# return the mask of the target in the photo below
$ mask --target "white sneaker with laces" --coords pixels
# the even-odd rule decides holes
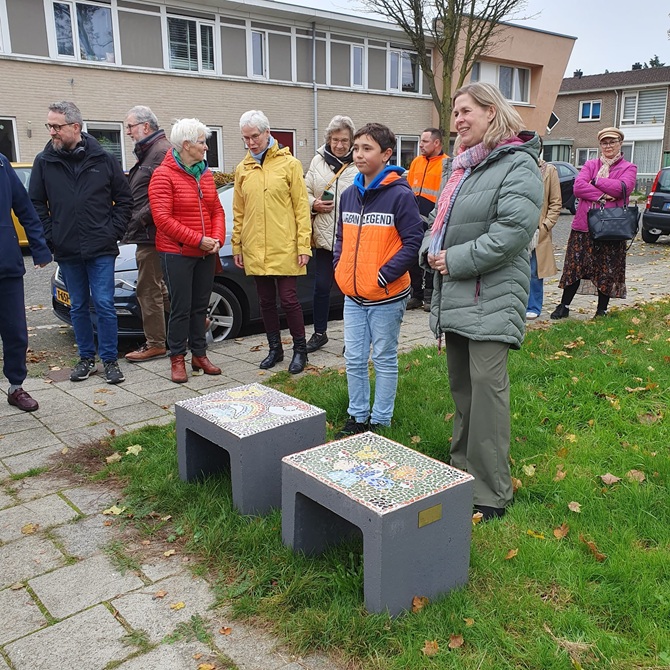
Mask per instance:
[[[539,316],[539,314],[535,312],[529,311],[526,314],[526,320],[534,320],[538,318]]]

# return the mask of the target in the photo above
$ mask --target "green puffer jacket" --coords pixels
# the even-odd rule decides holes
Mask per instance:
[[[543,198],[543,184],[538,166],[539,140],[535,133],[523,131],[519,136],[524,143],[497,147],[471,174],[462,186],[454,203],[444,241],[448,274],[444,276],[436,272],[431,307],[430,326],[437,338],[442,333],[453,332],[473,340],[506,342],[518,350],[523,340],[530,279],[530,265],[527,247],[537,227]],[[429,269],[426,258],[431,231],[426,234],[420,253],[420,262],[424,268]],[[446,164],[446,173],[450,175],[452,160]]]

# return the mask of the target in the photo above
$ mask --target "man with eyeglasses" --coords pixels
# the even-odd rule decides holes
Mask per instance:
[[[49,105],[46,126],[51,138],[42,152],[36,156],[31,176],[29,194],[44,227],[45,236],[53,251],[68,292],[71,304],[70,314],[80,358],[70,375],[70,381],[82,381],[97,371],[94,333],[90,307],[91,299],[95,308],[97,327],[98,353],[103,363],[106,383],[121,383],[125,378],[118,364],[118,326],[114,303],[114,265],[118,250],[118,241],[123,238],[132,209],[133,201],[129,185],[118,160],[103,148],[95,138],[82,131],[83,123],[81,112],[73,102],[63,101]]]
[[[127,113],[125,121],[126,134],[135,142],[134,152],[138,162],[130,169],[128,177],[134,201],[133,210],[124,242],[136,244],[136,258],[138,274],[136,292],[142,315],[143,328],[146,340],[137,350],[127,353],[125,357],[130,362],[141,362],[165,356],[167,352],[165,314],[170,308],[169,298],[161,267],[160,257],[155,245],[156,229],[151,212],[148,193],[149,183],[155,170],[162,162],[171,145],[163,130],[159,128],[157,117],[148,106],[135,106]]]

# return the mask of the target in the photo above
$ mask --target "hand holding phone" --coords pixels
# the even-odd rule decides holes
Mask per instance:
[[[332,191],[328,190],[324,190],[322,194],[320,199],[325,202],[329,202],[334,200],[334,194]]]

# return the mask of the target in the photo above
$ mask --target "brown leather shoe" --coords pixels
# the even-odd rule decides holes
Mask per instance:
[[[222,373],[221,369],[211,363],[206,355],[200,357],[192,355],[191,363],[194,376],[204,373],[208,375],[219,375]]]
[[[146,343],[134,351],[130,352],[125,355],[125,359],[131,362],[141,362],[166,356],[167,351],[165,347],[151,347]]]
[[[171,364],[171,378],[174,383],[187,383],[188,378],[185,366],[185,359],[184,355],[170,356]]]
[[[10,394],[8,393],[7,397],[8,403],[24,411],[30,412],[38,409],[39,407],[38,402],[33,399],[26,391],[20,388]]]

